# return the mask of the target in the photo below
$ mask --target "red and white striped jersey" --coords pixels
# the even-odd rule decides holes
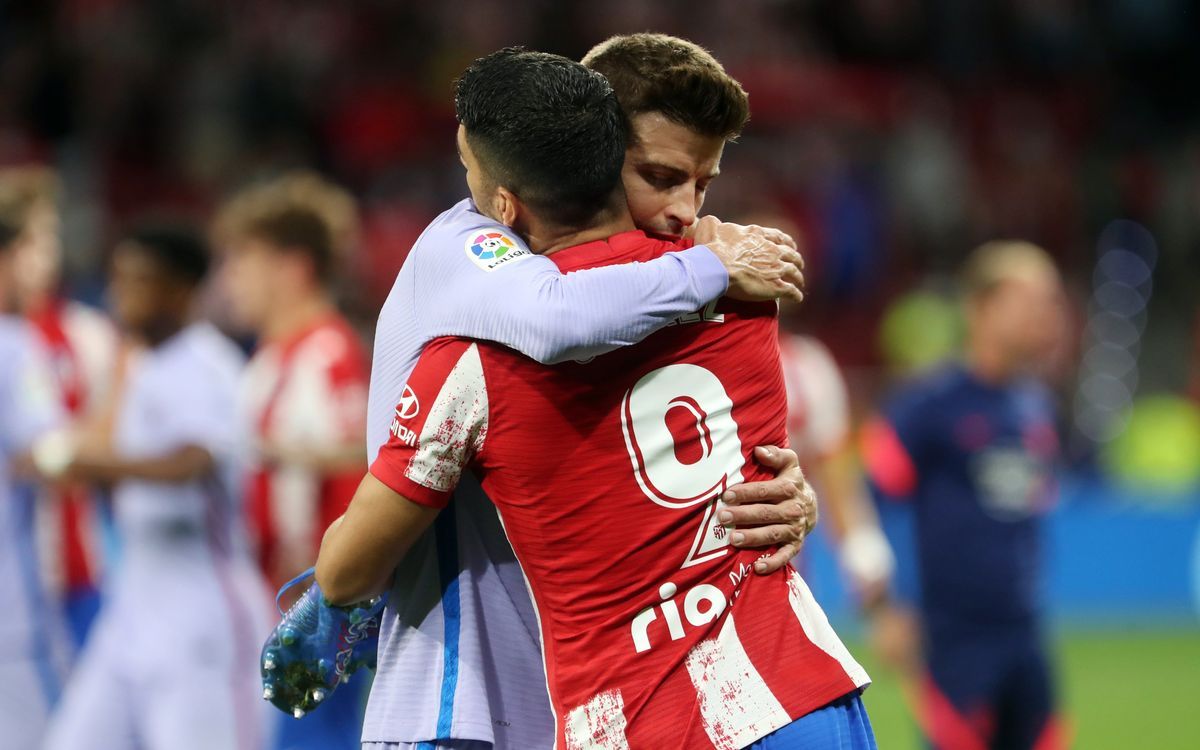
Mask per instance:
[[[78,423],[111,398],[119,345],[118,331],[102,312],[74,301],[56,301],[28,318],[47,356],[50,370],[63,412],[71,422]],[[96,588],[103,569],[102,523],[93,490],[81,485],[43,486],[37,507],[36,530],[41,571],[49,590],[59,595]]]
[[[846,385],[839,368],[828,349],[815,337],[790,334],[783,334],[780,338],[781,358],[788,399],[788,429],[792,448],[799,456],[802,464],[827,458],[841,448],[850,439],[851,427],[849,399]]]
[[[499,345],[443,338],[428,344],[395,411],[390,440],[370,469],[378,479],[415,502],[441,507],[466,466],[473,466],[496,506],[531,589],[542,632],[543,653],[560,748],[690,747],[740,748],[867,683],[868,677],[839,641],[801,577],[789,567],[766,577],[751,572],[760,551],[740,551],[728,545],[727,529],[716,521],[720,494],[733,483],[771,478],[750,456],[755,445],[786,444],[786,400],[779,359],[776,306],[722,300],[631,346],[586,362],[545,367]],[[632,232],[558,252],[552,258],[564,272],[613,263],[649,260],[678,247]]]
[[[264,343],[253,356],[244,373],[242,384],[242,413],[248,420],[255,443],[252,459],[256,465],[249,478],[246,499],[249,530],[261,565],[271,583],[280,584],[314,562],[324,529],[344,511],[362,476],[362,468],[323,473],[310,458],[360,443],[365,424],[368,366],[364,347],[355,332],[341,316],[331,314],[287,339]]]

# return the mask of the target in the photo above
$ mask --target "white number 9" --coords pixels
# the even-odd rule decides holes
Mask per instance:
[[[737,425],[732,416],[733,404],[722,382],[708,369],[693,364],[674,364],[653,371],[642,377],[625,395],[622,405],[622,426],[627,448],[638,484],[648,498],[662,507],[683,509],[708,501],[710,505],[684,567],[723,552],[728,543],[725,532],[713,519],[714,502],[727,487],[741,482],[744,460]],[[681,459],[680,453],[687,455],[688,461]]]

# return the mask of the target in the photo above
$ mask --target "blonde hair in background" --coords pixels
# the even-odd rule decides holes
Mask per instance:
[[[60,191],[60,182],[54,170],[40,165],[27,165],[15,167],[0,168],[0,223],[10,227],[11,231],[18,233],[24,230],[36,208],[47,204],[52,205],[57,202]]]
[[[967,301],[979,300],[995,289],[1001,282],[1033,277],[1058,276],[1057,267],[1049,254],[1039,246],[1023,240],[993,240],[979,246],[967,257],[961,276],[961,283],[964,296]]]
[[[219,211],[214,226],[215,238],[218,246],[241,237],[258,237],[281,247],[300,246],[312,253],[317,260],[323,277],[350,258],[359,242],[360,224],[357,202],[347,190],[310,171],[296,171],[242,190],[229,199]]]

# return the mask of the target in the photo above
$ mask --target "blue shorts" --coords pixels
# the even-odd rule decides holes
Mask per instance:
[[[859,693],[855,691],[820,709],[798,719],[755,742],[746,750],[877,750],[873,731]]]
[[[386,743],[366,742],[362,743],[362,750],[492,750],[493,745],[489,742],[474,740],[455,740],[447,739],[434,742],[406,743]]]
[[[73,590],[65,594],[63,605],[66,620],[74,646],[78,650],[82,648],[92,625],[99,611],[101,603],[101,596],[97,589],[91,586]]]
[[[860,696],[857,692],[843,697],[825,707],[798,719],[752,744],[747,750],[877,750],[873,732]],[[452,740],[444,743],[363,743],[362,750],[486,750],[491,747],[490,743]]]
[[[936,750],[1026,750],[1033,747],[1055,750],[1066,746],[1061,724],[1056,719],[1052,676],[1045,652],[1037,635],[1022,628],[1009,633],[981,634],[931,638],[926,659],[928,673],[922,692],[921,725],[930,746]]]

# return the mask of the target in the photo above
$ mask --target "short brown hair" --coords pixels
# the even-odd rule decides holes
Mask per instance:
[[[594,47],[582,60],[583,65],[603,74],[609,81],[627,117],[649,112],[659,112],[669,119],[704,135],[721,137],[727,140],[736,140],[750,117],[748,96],[742,87],[707,50],[687,40],[657,33],[637,33],[612,37]]]
[[[35,209],[40,205],[46,204],[53,205],[57,200],[59,189],[59,181],[53,169],[36,165],[0,169],[0,246],[7,246],[24,232]]]
[[[300,252],[310,256],[317,279],[327,280],[332,276],[336,264],[350,254],[357,240],[359,228],[357,206],[352,196],[345,190],[310,172],[293,172],[262,184],[250,187],[235,195],[220,209],[215,225],[216,241],[221,244],[240,239],[252,238],[265,241],[282,252]]]

